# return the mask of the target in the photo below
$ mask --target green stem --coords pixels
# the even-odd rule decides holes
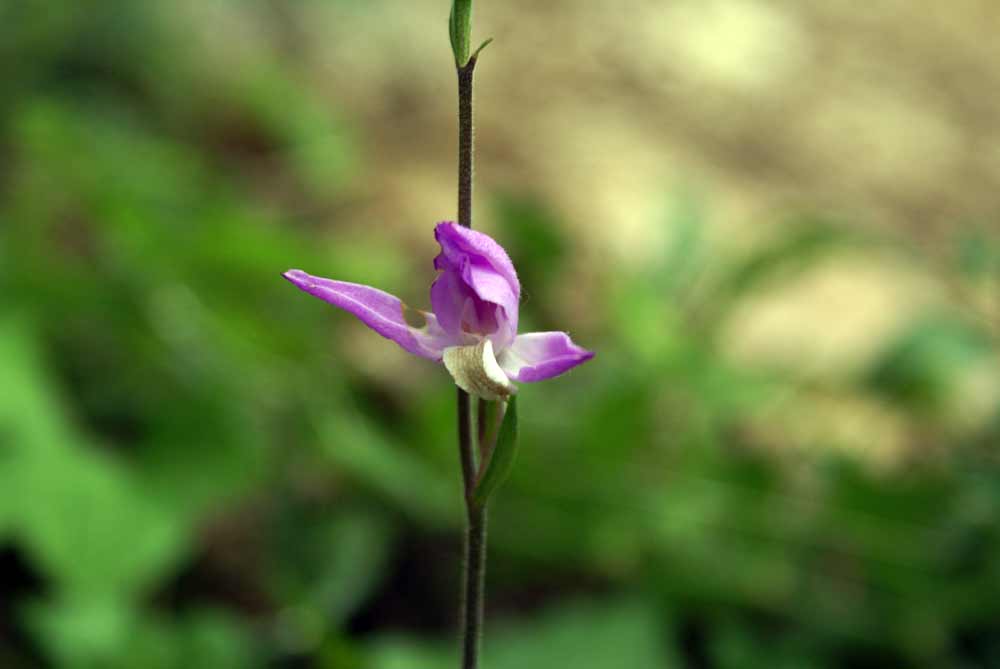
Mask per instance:
[[[487,456],[488,446],[489,417],[490,411],[489,404],[484,398],[479,398],[477,403],[476,418],[477,427],[476,431],[478,450],[479,466],[481,467]]]
[[[462,669],[477,669],[484,608],[484,585],[486,550],[486,507],[474,504],[476,469],[472,430],[470,396],[459,388],[458,394],[459,446],[463,473],[468,522],[465,538],[461,613],[462,619]],[[458,224],[467,227],[472,227],[473,166],[474,149],[473,140],[473,74],[477,59],[474,55],[464,67],[457,67],[459,108],[458,205]]]
[[[477,470],[471,427],[471,405],[470,396],[463,389],[457,388],[457,405],[459,448],[463,479],[463,485],[467,498],[471,493],[470,491],[474,489]]]

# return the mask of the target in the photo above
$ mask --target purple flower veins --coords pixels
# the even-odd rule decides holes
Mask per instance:
[[[411,310],[396,297],[372,287],[313,276],[299,270],[289,270],[282,275],[300,289],[351,313],[382,336],[392,340],[410,353],[435,361],[442,361],[459,386],[471,394],[490,400],[504,399],[517,391],[512,382],[536,382],[556,376],[592,358],[594,353],[576,346],[565,332],[517,333],[520,286],[513,264],[504,249],[488,235],[448,222],[442,222],[435,227],[435,237],[442,249],[433,264],[440,273],[430,288],[433,313]],[[424,325],[418,328],[408,324],[404,311],[424,320]]]

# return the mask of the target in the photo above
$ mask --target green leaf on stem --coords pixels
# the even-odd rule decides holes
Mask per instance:
[[[477,483],[473,496],[474,503],[480,507],[486,504],[491,496],[507,478],[513,466],[516,454],[518,429],[517,398],[515,394],[508,400],[506,412],[497,420],[502,420],[496,442],[489,456],[489,460]]]
[[[490,37],[483,42],[472,54],[470,60],[478,59],[478,57],[481,51],[494,41],[494,37]]]
[[[472,19],[472,0],[453,0],[449,20],[449,30],[451,43],[457,68],[465,67],[470,58],[471,25]]]

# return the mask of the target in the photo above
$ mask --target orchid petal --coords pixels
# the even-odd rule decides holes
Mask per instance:
[[[443,257],[452,263],[460,265],[463,257],[467,257],[480,260],[502,276],[510,286],[515,297],[520,297],[520,286],[514,266],[505,250],[488,235],[452,222],[446,221],[438,224],[435,229],[435,237],[441,246],[443,252],[435,260],[435,268],[442,269],[437,263]]]
[[[489,236],[449,222],[442,222],[435,229],[435,236],[441,247],[441,252],[434,260],[435,268],[442,272],[431,288],[431,299],[434,310],[446,332],[461,339],[467,333],[489,336],[498,350],[505,348],[513,341],[517,328],[520,287],[514,267],[505,251]],[[468,307],[470,299],[473,309]]]
[[[461,339],[463,332],[463,321],[467,310],[466,303],[475,298],[474,294],[455,272],[443,272],[432,284],[430,291],[430,297],[433,310],[442,328],[457,339]]]
[[[373,287],[312,276],[300,270],[290,270],[282,275],[299,289],[351,313],[380,335],[395,342],[409,353],[440,362],[444,349],[457,343],[441,326],[434,314],[412,310],[425,318],[425,326],[421,328],[413,327],[406,322],[403,310],[408,308],[396,297]]]
[[[511,346],[500,353],[498,360],[501,367],[511,379],[521,382],[536,382],[557,376],[592,358],[595,354],[574,344],[565,332],[535,332],[516,336]]]

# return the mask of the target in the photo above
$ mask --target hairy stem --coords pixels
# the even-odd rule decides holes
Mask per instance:
[[[459,388],[458,394],[459,445],[463,474],[468,523],[465,538],[461,611],[462,647],[462,669],[477,669],[484,608],[484,585],[486,550],[486,508],[473,502],[476,479],[476,467],[472,431],[470,396]],[[477,59],[473,56],[465,66],[457,69],[459,109],[458,204],[458,224],[467,227],[472,227],[473,168],[474,147],[473,140],[473,74]],[[484,408],[480,403],[479,412]]]
[[[463,226],[472,228],[473,168],[474,144],[473,113],[473,76],[477,60],[474,56],[465,66],[457,69],[459,98],[459,144],[458,167],[458,223]]]
[[[485,507],[478,507],[470,503],[468,509],[468,524],[465,538],[464,589],[462,612],[463,620],[462,669],[477,669],[484,610],[484,589],[486,550],[486,529],[487,517]]]

